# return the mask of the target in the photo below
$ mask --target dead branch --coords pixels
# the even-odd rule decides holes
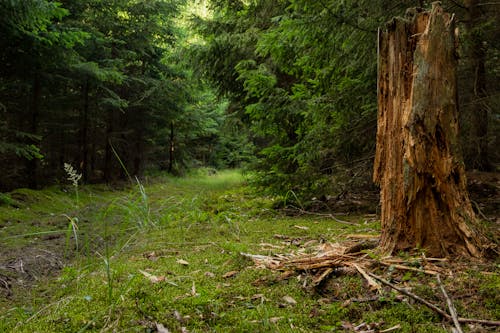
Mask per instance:
[[[462,329],[458,320],[458,317],[454,306],[443,285],[441,281],[439,273],[438,275],[437,273],[436,278],[437,280],[441,290],[446,300],[449,311],[456,329],[458,333],[463,333]]]
[[[335,270],[332,268],[327,268],[325,271],[318,276],[313,279],[312,284],[313,286],[317,286],[333,272]]]
[[[404,270],[412,271],[416,272],[423,273],[431,275],[437,275],[438,273],[437,271],[431,270],[420,269],[412,267],[401,265],[399,264],[389,263],[381,261],[376,261],[380,264],[389,267],[393,267],[397,269]]]
[[[395,290],[399,292],[420,302],[428,307],[448,320],[451,321],[452,317],[447,313],[435,305],[406,290],[398,287],[378,276],[372,273],[368,272],[367,274],[381,282],[383,284],[390,287]],[[462,323],[476,323],[491,326],[500,326],[500,321],[494,321],[478,319],[464,318],[458,317],[458,321]]]
[[[444,311],[435,305],[410,292],[404,289],[400,288],[380,277],[370,272],[366,273],[375,279],[379,281],[383,284],[390,287],[395,290],[399,292],[420,302],[428,307],[432,310],[444,317],[448,319],[452,318]]]
[[[317,213],[304,210],[304,209],[292,206],[290,207],[292,207],[299,213],[302,215],[312,215],[321,217],[325,217],[330,218],[339,223],[350,225],[358,225],[358,223],[351,222],[339,219],[332,214],[326,213]]]

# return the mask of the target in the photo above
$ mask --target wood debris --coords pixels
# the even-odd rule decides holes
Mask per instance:
[[[230,278],[235,276],[240,273],[238,272],[240,271],[230,271],[222,275],[223,278]]]
[[[478,319],[460,318],[452,309],[451,298],[447,300],[452,315],[433,304],[403,288],[398,287],[371,272],[376,267],[387,267],[391,270],[397,270],[413,272],[433,276],[445,275],[450,276],[451,272],[440,266],[447,260],[434,258],[419,257],[408,260],[392,257],[378,258],[370,257],[367,252],[360,249],[367,245],[367,239],[371,246],[371,239],[362,237],[362,242],[347,241],[340,243],[329,243],[317,245],[313,254],[305,254],[304,248],[296,250],[289,254],[277,254],[270,256],[244,253],[240,254],[252,260],[256,266],[282,272],[280,279],[286,279],[296,275],[303,282],[303,286],[317,288],[331,276],[360,274],[366,280],[369,288],[379,294],[383,293],[382,285],[390,288],[425,305],[449,321],[453,321],[458,332],[460,323],[474,323],[491,326],[500,326],[500,322]],[[371,332],[373,328],[364,329],[354,327],[354,331]],[[397,330],[400,326],[395,326],[383,331],[388,332]],[[283,235],[275,235],[275,238],[283,239]],[[446,293],[442,287],[443,294],[446,298]]]

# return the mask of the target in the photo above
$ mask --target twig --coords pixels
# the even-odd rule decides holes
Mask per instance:
[[[358,225],[358,223],[355,223],[339,219],[332,214],[318,213],[306,211],[306,210],[295,207],[301,214],[308,215],[313,215],[323,217],[328,217],[339,223],[351,225]]]
[[[399,292],[420,302],[428,307],[437,313],[448,319],[452,318],[444,311],[435,305],[410,292],[404,289],[398,287],[393,284],[374,274],[370,272],[367,272],[367,274],[379,281],[383,284],[386,285]]]
[[[452,320],[452,317],[447,313],[439,308],[435,305],[406,290],[399,288],[391,283],[372,273],[368,272],[367,274],[381,282],[382,284],[386,285],[399,292],[420,302],[439,314],[448,320]],[[491,326],[500,326],[500,321],[495,321],[476,319],[462,318],[458,318],[458,321],[462,323],[476,323]]]
[[[385,266],[392,267],[402,270],[406,270],[411,271],[428,274],[431,275],[436,275],[439,273],[438,272],[431,270],[417,269],[419,268],[410,267],[398,264],[391,263],[387,263],[382,261],[376,261],[380,264],[381,264]]]
[[[477,211],[482,218],[486,221],[491,221],[491,219],[486,216],[482,211],[479,205],[476,201],[472,200],[470,200],[475,206]]]
[[[401,326],[402,325],[398,324],[396,326],[383,330],[379,331],[379,333],[384,333],[391,332],[395,330],[397,330],[401,328]]]
[[[335,270],[332,268],[327,268],[326,270],[317,277],[314,278],[312,282],[313,287],[314,286],[317,286],[326,278]]]
[[[441,290],[446,300],[448,308],[450,312],[453,322],[458,333],[463,333],[462,329],[458,320],[458,316],[457,315],[456,310],[442,283],[439,274],[437,274],[436,277],[437,280]]]

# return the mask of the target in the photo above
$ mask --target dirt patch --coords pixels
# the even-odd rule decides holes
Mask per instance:
[[[6,255],[2,254],[3,259],[0,263],[0,295],[7,297],[13,296],[16,290],[20,289],[30,288],[38,281],[46,278],[58,274],[65,264],[65,261],[60,251],[53,251],[41,248],[33,248],[27,247],[19,250],[12,251]]]

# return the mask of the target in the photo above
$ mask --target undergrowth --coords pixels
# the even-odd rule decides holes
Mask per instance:
[[[11,293],[0,302],[0,332],[156,332],[165,327],[172,332],[309,332],[343,331],[362,323],[374,325],[380,330],[400,325],[398,332],[445,332],[442,322],[435,314],[419,305],[403,301],[390,291],[383,297],[370,301],[353,301],[373,296],[362,278],[355,276],[337,277],[319,290],[304,289],[304,281],[297,277],[282,279],[278,273],[255,267],[253,263],[241,255],[242,252],[267,255],[284,254],[299,250],[305,244],[340,240],[353,233],[377,233],[380,227],[378,222],[363,216],[343,216],[354,225],[341,224],[325,216],[289,217],[271,208],[275,206],[273,198],[258,195],[245,186],[245,179],[236,171],[225,171],[212,175],[202,171],[182,179],[159,175],[116,190],[102,186],[80,186],[78,207],[74,207],[69,189],[53,187],[42,191],[18,190],[8,196],[18,204],[0,206],[2,251],[11,256],[33,247],[42,246],[44,237],[61,235],[44,241],[51,252],[68,247],[68,238],[72,244],[60,269],[52,275],[32,277],[33,283],[15,286],[14,278],[7,278],[8,260],[0,265],[0,276],[11,285]],[[477,303],[467,302],[467,311],[474,314],[482,310],[485,317],[499,320],[497,270],[489,274],[474,273],[474,283],[481,298]],[[78,217],[78,228],[68,229],[68,217]],[[419,281],[422,277],[410,274],[405,276],[405,281]],[[460,277],[460,282],[465,290],[467,279]],[[465,308],[462,298],[456,308]]]

